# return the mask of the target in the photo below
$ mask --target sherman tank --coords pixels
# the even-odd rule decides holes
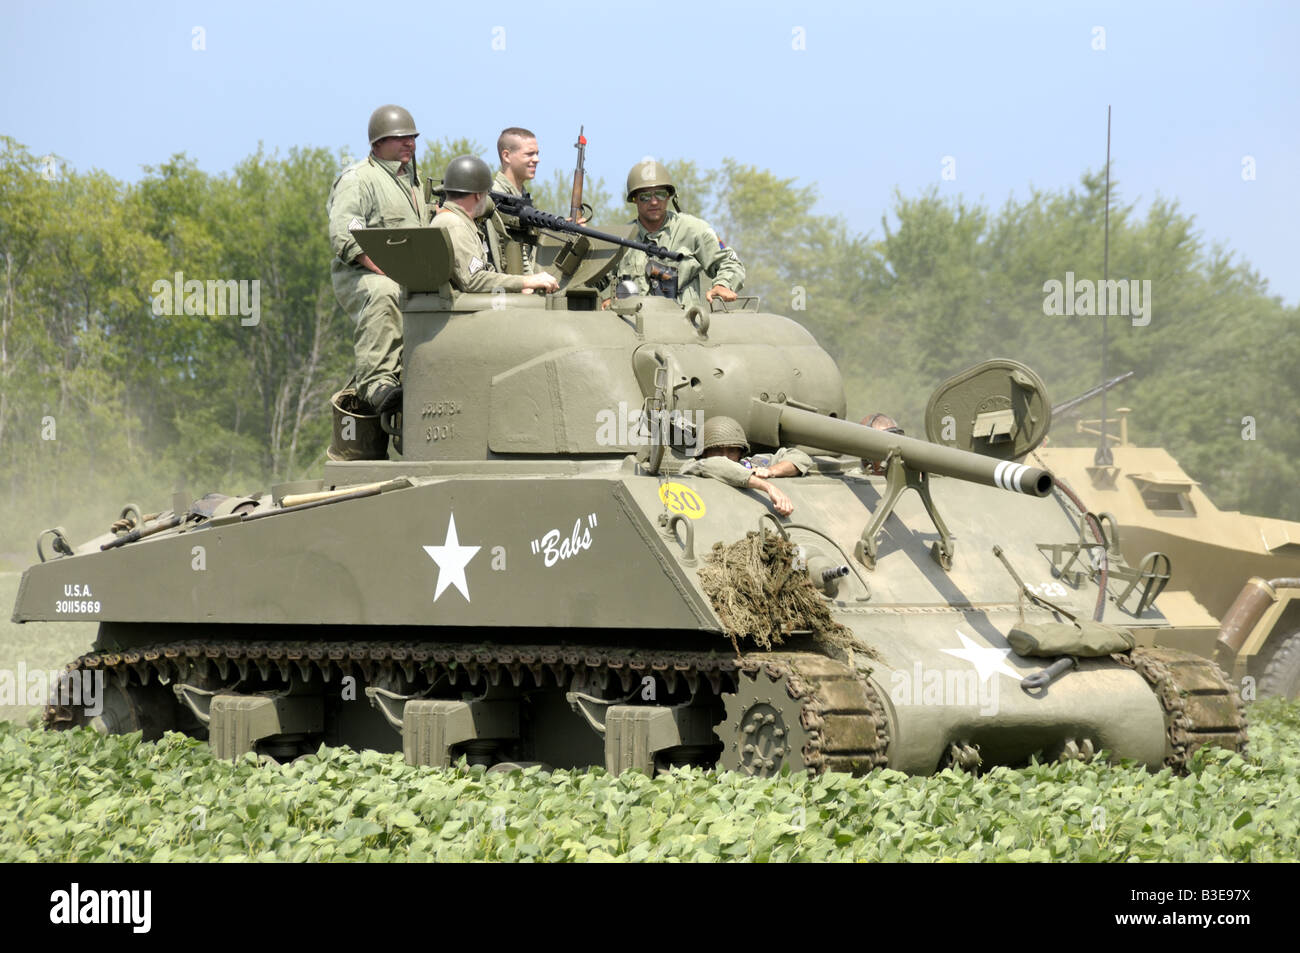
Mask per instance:
[[[991,360],[940,384],[929,402],[926,440],[848,422],[839,369],[803,326],[745,299],[685,310],[670,298],[621,293],[604,309],[599,298],[629,232],[546,237],[538,261],[564,280],[555,295],[463,294],[452,290],[445,231],[413,229],[356,233],[372,259],[406,286],[402,412],[376,423],[336,400],[336,447],[321,476],[248,495],[178,496],[157,515],[127,505],[106,534],[76,546],[55,528],[37,542],[42,561],[22,575],[14,621],[98,620],[94,650],[69,664],[64,694],[44,712],[48,726],[205,737],[223,758],[254,752],[283,761],[327,744],[403,752],[410,763],[660,770],[676,765],[714,766],[763,776],[786,770],[866,772],[885,766],[914,774],[1099,754],[1178,769],[1205,743],[1243,751],[1247,730],[1241,702],[1212,661],[1150,642],[1168,624],[1155,604],[1156,575],[1108,573],[1092,524],[1056,501],[1051,472],[1022,462],[1050,428],[1050,403],[1036,374],[1013,361]],[[738,420],[757,451],[801,446],[814,460],[808,475],[779,481],[794,510],[783,518],[764,495],[684,471],[707,419],[721,414]],[[739,597],[771,623],[767,636],[735,624]],[[74,693],[103,681],[96,712]]]

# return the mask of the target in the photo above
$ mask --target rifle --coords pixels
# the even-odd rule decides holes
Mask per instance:
[[[585,148],[587,141],[583,133],[584,126],[580,126],[580,132],[575,147],[578,151],[577,159],[573,176],[571,195],[569,221],[576,223],[582,218],[583,203],[582,198],[585,169]]]
[[[493,191],[489,194],[497,208],[504,214],[516,217],[522,225],[565,233],[589,236],[607,242],[640,251],[650,257],[670,261],[680,261],[688,257],[684,252],[670,251],[654,243],[626,239],[577,224],[559,216],[539,210],[533,205],[530,193],[517,196]]]
[[[1052,407],[1052,414],[1054,418],[1068,413],[1080,405],[1109,390],[1121,383],[1134,376],[1135,372],[1129,371],[1105,382],[1071,399]]]

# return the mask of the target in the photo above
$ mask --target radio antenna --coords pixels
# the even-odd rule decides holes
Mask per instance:
[[[1109,223],[1109,182],[1111,143],[1111,105],[1107,107],[1107,137],[1105,183],[1105,210],[1103,270],[1103,288],[1109,288],[1108,279]],[[1100,467],[1113,465],[1113,457],[1109,446],[1107,432],[1107,393],[1103,390],[1102,397],[1099,444],[1094,457],[1094,465]],[[1107,341],[1108,309],[1102,308],[1102,344],[1101,348],[1102,366],[1102,380],[1108,380]]]

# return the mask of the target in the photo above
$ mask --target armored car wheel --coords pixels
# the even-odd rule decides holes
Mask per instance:
[[[1300,698],[1300,629],[1277,640],[1260,677],[1258,685],[1258,693],[1260,697],[1278,696],[1289,699]]]

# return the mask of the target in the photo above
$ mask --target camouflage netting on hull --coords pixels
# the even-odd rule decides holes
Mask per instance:
[[[778,535],[749,532],[745,538],[726,546],[716,542],[699,573],[702,585],[738,652],[740,639],[751,639],[756,646],[764,650],[782,644],[786,636],[796,631],[812,631],[816,637],[846,647],[851,645],[851,635],[846,627],[832,619],[827,605],[805,570],[794,568],[799,555],[796,545]]]

